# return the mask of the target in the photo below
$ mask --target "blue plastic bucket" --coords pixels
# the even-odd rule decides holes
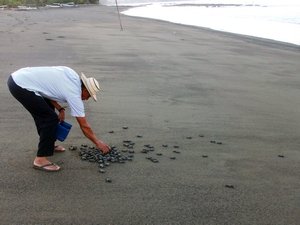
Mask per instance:
[[[63,121],[59,123],[57,127],[56,137],[57,139],[58,140],[62,142],[66,139],[71,129],[72,125],[64,121]]]

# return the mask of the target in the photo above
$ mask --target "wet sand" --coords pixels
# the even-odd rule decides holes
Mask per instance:
[[[275,42],[152,20],[122,16],[124,30],[120,31],[116,9],[100,6],[30,11],[0,11],[0,62],[1,125],[0,148],[0,224],[58,224],[171,225],[181,224],[192,225],[204,224],[295,225],[300,222],[300,139],[300,76],[300,47]],[[6,86],[6,81],[10,73],[22,66],[65,65],[94,76],[99,80],[104,91],[99,97],[99,102],[86,102],[87,117],[98,136],[110,144],[122,148],[122,140],[135,141],[135,159],[131,162],[110,165],[105,174],[99,174],[97,164],[81,161],[76,150],[53,155],[52,160],[59,163],[64,169],[58,173],[46,173],[32,169],[32,161],[35,155],[38,138],[32,118],[10,94]],[[73,124],[72,132],[63,144],[67,147],[73,145],[92,144],[84,137],[68,110],[66,121]],[[140,152],[145,144],[155,145],[155,151],[147,155]],[[144,158],[150,155],[158,159],[160,163],[154,163]],[[174,153],[174,145],[178,145],[180,153]],[[112,183],[105,183],[105,177],[111,177]],[[128,125],[127,131],[121,128]],[[161,146],[167,144],[167,149]]]

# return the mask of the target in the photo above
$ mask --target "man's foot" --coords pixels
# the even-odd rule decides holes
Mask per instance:
[[[57,152],[65,152],[66,149],[62,146],[58,145],[54,147],[54,151]]]
[[[59,171],[61,169],[60,166],[56,165],[56,164],[51,162],[45,157],[36,157],[33,163],[33,168],[46,171],[53,172]]]
[[[44,165],[39,166],[34,164],[33,167],[35,169],[36,169],[49,172],[56,172],[60,170],[61,168],[57,165],[53,163],[49,163]]]

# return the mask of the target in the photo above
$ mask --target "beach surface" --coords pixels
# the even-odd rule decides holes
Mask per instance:
[[[159,21],[121,15],[124,31],[120,30],[116,9],[103,6],[85,7],[26,11],[0,10],[0,80],[1,109],[0,164],[0,224],[87,225],[97,224],[126,225],[218,225],[222,224],[239,225],[298,225],[300,220],[300,75],[300,50],[298,46]],[[122,149],[123,139],[136,142],[134,161],[109,166],[105,174],[99,173],[97,164],[80,160],[77,150],[53,155],[51,159],[64,169],[56,174],[34,170],[31,166],[36,153],[38,139],[33,121],[29,114],[9,93],[6,83],[10,73],[22,67],[33,66],[49,66],[64,65],[98,79],[104,91],[98,96],[99,102],[85,102],[88,121],[101,139]],[[67,108],[65,120],[73,124],[72,132],[63,144],[67,149],[72,145],[91,144],[84,136]],[[152,144],[156,150],[147,155],[140,152],[145,144]],[[144,158],[148,156],[156,157],[160,163],[154,163]],[[105,177],[112,178],[112,183],[105,183]]]

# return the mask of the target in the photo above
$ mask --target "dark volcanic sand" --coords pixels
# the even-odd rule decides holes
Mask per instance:
[[[53,224],[174,225],[178,224],[195,225],[223,224],[250,225],[297,225],[300,220],[300,143],[299,139],[300,133],[300,56],[299,47],[285,44],[152,20],[122,16],[124,31],[120,29],[115,8],[99,7],[27,11],[0,11],[0,80],[1,108],[0,165],[0,224]],[[99,102],[86,102],[87,117],[98,136],[110,144],[121,147],[123,140],[134,140],[135,159],[131,162],[111,166],[105,174],[98,173],[98,165],[80,160],[76,150],[54,155],[51,160],[60,164],[64,170],[58,173],[47,173],[31,169],[38,139],[32,118],[8,92],[6,82],[10,73],[23,66],[65,65],[94,76],[99,80],[104,91],[99,97]],[[74,125],[68,138],[63,144],[67,147],[84,143],[91,145],[81,132],[74,118],[70,117],[68,109],[66,120]],[[155,151],[146,155],[140,152],[146,143],[155,146]],[[145,157],[150,155],[160,161],[154,164]],[[111,183],[104,182],[107,176],[111,179]],[[222,144],[209,143],[211,140]]]

